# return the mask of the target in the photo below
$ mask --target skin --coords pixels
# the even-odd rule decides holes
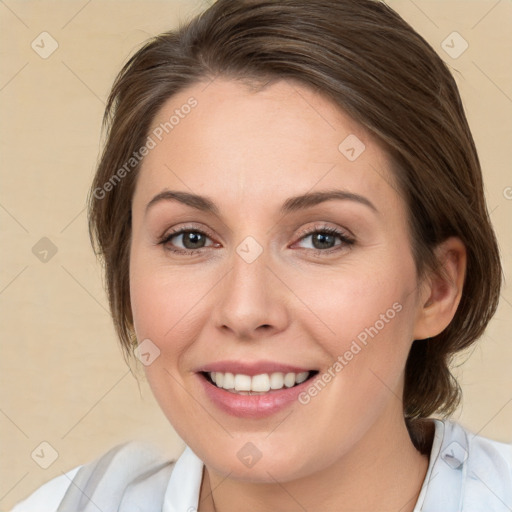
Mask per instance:
[[[393,182],[391,164],[385,149],[358,124],[321,95],[290,81],[278,81],[257,92],[238,82],[218,78],[209,85],[199,82],[169,99],[153,121],[153,128],[164,122],[193,95],[199,103],[144,159],[132,202],[132,237],[130,259],[130,289],[135,329],[138,340],[149,338],[162,353],[145,371],[159,405],[180,436],[205,463],[199,510],[214,510],[209,490],[211,485],[216,512],[284,510],[412,511],[427,470],[429,457],[420,454],[411,442],[404,422],[401,401],[405,362],[413,340],[435,336],[449,324],[459,303],[465,268],[465,250],[459,239],[448,239],[437,251],[448,275],[418,280],[408,232],[406,207]],[[199,366],[223,359],[268,360],[327,370],[361,332],[372,325],[396,302],[403,307],[307,406],[297,403],[266,419],[238,419],[216,408],[205,395],[194,371]],[[278,209],[290,196],[338,188],[367,198],[377,211],[354,200],[332,200],[282,216]],[[149,200],[165,189],[187,192],[209,197],[219,209],[218,216],[175,201],[160,201],[144,213]],[[193,255],[172,253],[171,248],[187,250],[183,236],[176,236],[164,246],[157,241],[173,229],[184,228],[206,232],[206,245]],[[314,249],[313,238],[302,233],[332,226],[355,240],[351,246],[334,237],[333,249]],[[365,151],[352,163],[337,148],[350,133],[365,143]],[[249,235],[264,249],[256,260],[249,264],[237,254],[236,247]],[[242,464],[236,454],[248,441],[254,444],[263,456],[251,469]]]

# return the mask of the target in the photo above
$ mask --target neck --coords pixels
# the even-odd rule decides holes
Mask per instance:
[[[268,512],[282,510],[302,512],[306,510],[331,510],[368,512],[376,510],[399,510],[403,512],[412,512],[417,501],[428,467],[429,457],[420,453],[414,446],[409,436],[405,421],[385,425],[381,420],[375,424],[352,450],[334,464],[306,477],[282,483],[253,483],[231,479],[206,467],[201,487],[199,512],[229,512],[243,510],[249,512]]]

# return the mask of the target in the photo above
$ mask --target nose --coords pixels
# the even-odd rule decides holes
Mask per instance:
[[[213,320],[217,328],[239,339],[249,340],[272,335],[285,330],[289,322],[289,314],[287,307],[286,286],[271,268],[264,252],[256,260],[249,263],[237,254],[233,254],[231,269],[219,284],[215,298],[215,304],[213,312]]]

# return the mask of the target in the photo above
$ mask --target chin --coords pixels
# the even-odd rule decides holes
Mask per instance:
[[[327,457],[320,456],[309,458],[304,452],[304,443],[293,441],[289,449],[281,445],[274,445],[267,441],[265,446],[260,451],[256,446],[259,441],[252,442],[250,438],[254,440],[254,436],[247,436],[247,441],[239,439],[230,446],[216,447],[209,446],[204,452],[195,452],[204,462],[207,467],[220,474],[227,475],[231,479],[243,482],[264,483],[286,482],[305,477],[314,472],[322,469],[326,462]]]

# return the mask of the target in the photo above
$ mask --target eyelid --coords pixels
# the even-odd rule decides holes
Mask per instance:
[[[174,227],[169,230],[166,230],[164,235],[159,238],[164,239],[170,237],[174,235],[182,234],[184,232],[192,231],[201,233],[207,236],[211,239],[214,239],[215,237],[209,229],[204,227],[193,224],[187,224],[183,225],[179,225],[178,227]]]
[[[320,254],[322,253],[326,254],[337,251],[336,247],[353,245],[355,238],[350,231],[345,228],[335,227],[325,223],[315,224],[306,228],[301,229],[297,235],[295,240],[291,245],[293,246],[307,237],[317,233],[328,233],[338,237],[342,243],[331,248],[325,249],[314,249],[308,248],[306,249]],[[190,224],[173,228],[160,237],[157,243],[164,246],[169,243],[173,237],[182,235],[187,232],[195,232],[200,233],[209,239],[212,243],[209,245],[196,249],[184,249],[180,248],[168,249],[169,251],[184,254],[193,254],[201,252],[205,249],[218,246],[219,244],[209,230],[203,227],[197,227],[197,225]]]
[[[355,240],[355,236],[348,229],[330,225],[324,222],[319,224],[317,223],[312,226],[299,230],[296,241],[300,240],[306,236],[313,234],[317,232],[329,231],[338,233],[341,236],[351,240]]]
[[[329,248],[319,249],[313,247],[301,248],[295,250],[307,251],[307,254],[310,254],[316,257],[327,257],[339,254],[339,255],[343,254],[355,244],[356,239],[349,230],[336,226],[327,225],[325,222],[320,225],[316,224],[307,228],[301,230],[296,241],[292,243],[291,248],[292,248],[304,240],[317,233],[326,233],[339,239],[340,242]],[[350,234],[346,234],[347,230]]]
[[[184,249],[180,248],[168,249],[172,252],[192,254],[213,246],[218,245],[218,243],[215,238],[207,228],[201,227],[197,227],[197,225],[189,224],[187,225],[181,225],[178,227],[174,227],[170,230],[166,230],[164,234],[157,239],[156,245],[163,245],[164,247],[169,243],[172,238],[182,235],[187,232],[195,232],[200,233],[212,241],[211,245],[197,249]]]

